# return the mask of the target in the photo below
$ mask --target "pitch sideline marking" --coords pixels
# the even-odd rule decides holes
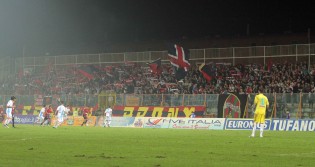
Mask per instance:
[[[311,152],[307,153],[298,153],[284,154],[279,154],[279,156],[296,156],[297,157],[302,156],[315,154],[315,152]]]

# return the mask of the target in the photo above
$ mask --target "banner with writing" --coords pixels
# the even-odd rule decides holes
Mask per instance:
[[[158,117],[160,118],[155,117],[152,117],[148,118],[144,118],[143,127],[146,128],[163,128],[182,129],[199,129],[218,130],[222,130],[224,129],[225,119],[223,118],[168,118]]]
[[[287,119],[273,119],[271,123],[270,130],[277,131],[315,131],[315,120],[305,119],[305,120]]]
[[[60,125],[63,126],[81,126],[82,122],[83,124],[84,118],[81,116],[69,116],[67,120],[63,120],[65,121]],[[96,120],[96,116],[89,116],[88,119],[87,126],[95,126]],[[56,123],[56,117],[55,117],[51,119],[51,124],[53,127]]]
[[[147,106],[114,106],[113,111],[113,116],[128,117],[184,117],[189,118],[194,111],[195,114],[197,119],[203,117],[205,110],[205,106],[188,106],[168,107]]]
[[[135,118],[133,117],[112,117],[111,120],[110,126],[113,127],[138,127],[134,125]],[[96,120],[96,126],[101,126],[102,128],[105,124],[105,117],[103,116],[98,116]]]

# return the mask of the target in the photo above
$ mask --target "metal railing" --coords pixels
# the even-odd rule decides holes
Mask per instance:
[[[182,94],[178,95],[170,94],[115,94],[113,100],[114,104],[118,106],[174,106],[172,107],[181,106],[201,106],[205,105],[206,109],[204,116],[207,117],[217,117],[218,111],[218,104],[219,94]],[[267,93],[266,96],[268,97],[270,105],[267,115],[268,118],[287,118],[289,112],[292,118],[311,119],[315,118],[315,107],[314,109],[315,94],[284,93],[272,94]],[[86,105],[92,107],[99,106],[99,110],[106,101],[99,101],[99,95],[68,95],[66,96],[56,96],[50,97],[51,99],[50,103],[57,107],[58,104],[56,99],[60,98],[72,106],[82,106]],[[17,105],[29,106],[40,105],[44,97],[40,96],[16,96],[18,100]],[[243,118],[253,116],[253,110],[252,106],[255,94],[249,94],[244,114],[240,116]],[[2,95],[0,99],[1,104],[5,105],[10,97]]]

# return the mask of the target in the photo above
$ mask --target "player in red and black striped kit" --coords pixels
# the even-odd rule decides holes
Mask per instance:
[[[81,125],[82,127],[85,123],[86,126],[88,126],[87,121],[88,123],[88,114],[90,113],[90,109],[88,107],[84,106],[83,111],[83,116],[84,120],[82,124]]]
[[[0,114],[2,118],[2,123],[3,125],[6,119],[6,112],[4,110],[3,105],[0,105]]]
[[[51,121],[51,117],[50,116],[53,111],[51,104],[50,106],[49,104],[45,111],[44,115],[44,119],[42,123],[41,124],[42,127],[45,123],[46,122],[47,122],[46,125],[50,125]]]

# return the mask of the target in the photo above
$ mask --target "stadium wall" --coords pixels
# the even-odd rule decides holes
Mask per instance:
[[[152,128],[175,129],[193,129],[216,130],[251,130],[253,126],[253,122],[252,119],[241,119],[219,118],[176,118],[154,117],[112,117],[111,126],[112,127],[143,128]],[[315,131],[315,120],[288,119],[266,119],[264,129],[272,131]],[[104,116],[90,116],[87,124],[91,127],[104,127]],[[83,116],[71,116],[60,126],[80,126],[83,121]],[[19,115],[15,117],[16,124],[33,124],[37,116],[27,116]],[[52,117],[51,125],[54,125],[56,119]],[[257,129],[261,128],[257,124]]]

